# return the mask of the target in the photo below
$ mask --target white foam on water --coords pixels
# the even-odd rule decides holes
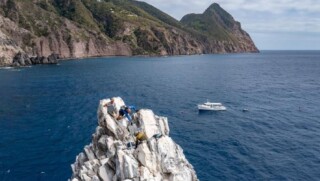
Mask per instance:
[[[13,69],[13,67],[0,67],[0,69]]]

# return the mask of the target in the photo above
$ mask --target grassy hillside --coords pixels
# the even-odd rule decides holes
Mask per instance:
[[[181,23],[182,23],[186,26],[191,28],[208,36],[213,39],[235,41],[235,40],[232,33],[232,29],[237,22],[235,21],[231,15],[221,8],[218,4],[214,3],[202,14],[189,14],[185,16],[181,19]]]
[[[132,3],[146,12],[159,21],[168,25],[170,25],[174,27],[183,28],[183,25],[178,21],[172,17],[156,8],[150,5],[145,2],[137,1],[131,1]]]

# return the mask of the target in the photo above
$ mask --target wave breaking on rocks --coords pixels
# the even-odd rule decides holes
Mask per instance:
[[[118,181],[122,180],[129,181],[198,181],[194,168],[184,156],[182,148],[173,141],[169,136],[169,132],[168,119],[165,117],[161,117],[154,114],[152,110],[144,109],[139,110],[132,114],[132,119],[123,115],[120,120],[118,115],[110,114],[111,111],[108,105],[112,103],[114,113],[118,114],[125,105],[124,101],[119,97],[115,98],[101,100],[98,109],[98,125],[95,132],[92,136],[92,142],[88,145],[84,147],[84,151],[77,156],[75,163],[71,165],[73,173],[70,181]]]

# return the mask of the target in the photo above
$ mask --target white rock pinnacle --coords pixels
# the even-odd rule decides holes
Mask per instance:
[[[98,111],[98,126],[92,137],[92,143],[84,147],[84,151],[77,156],[75,163],[71,165],[73,172],[71,181],[163,181],[198,181],[197,176],[192,166],[186,159],[180,146],[175,143],[169,136],[169,128],[167,118],[154,115],[153,111],[145,109],[140,110],[132,115],[133,118],[131,122],[125,117],[117,121],[118,115],[111,116],[110,111],[106,105],[110,103],[110,99],[100,100]],[[117,114],[122,106],[126,106],[124,102],[120,97],[114,99],[114,108]],[[136,143],[138,138],[137,133],[142,133],[145,138]]]

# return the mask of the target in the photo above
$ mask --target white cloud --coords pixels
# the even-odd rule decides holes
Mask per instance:
[[[256,22],[251,22],[246,24],[246,30],[250,32],[257,32],[255,33],[262,32],[306,32],[310,33],[315,32],[320,32],[320,20],[318,19],[299,20],[291,18],[278,18],[280,19],[271,20],[267,20]]]
[[[252,1],[254,0],[227,0],[223,1],[221,0],[217,0],[217,2],[225,5],[225,7],[230,9],[231,10],[240,10],[259,11],[263,11],[273,13],[283,13],[287,11],[292,11],[292,10],[308,12],[319,12],[320,10],[320,5],[318,0],[306,0],[302,1],[294,0],[270,0],[266,1],[260,0]]]

